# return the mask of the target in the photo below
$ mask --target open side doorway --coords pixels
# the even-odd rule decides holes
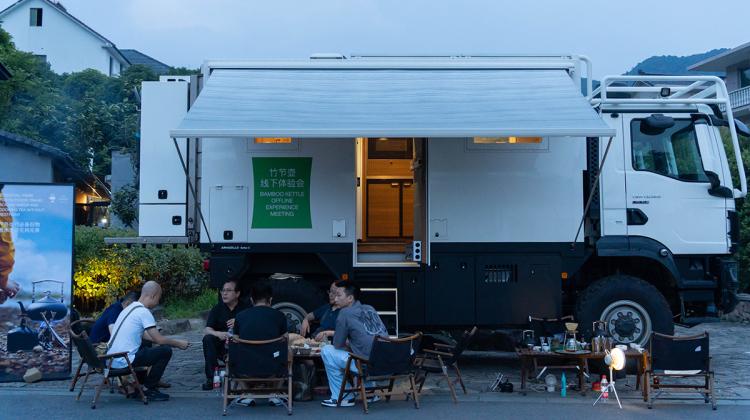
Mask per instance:
[[[418,264],[423,258],[422,251],[426,233],[426,197],[425,172],[426,138],[357,138],[356,174],[357,178],[357,239],[355,247],[355,263],[360,264],[372,263],[393,265]]]

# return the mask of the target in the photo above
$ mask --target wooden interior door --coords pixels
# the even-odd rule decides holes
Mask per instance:
[[[395,238],[400,236],[400,197],[401,193],[400,183],[396,181],[386,181],[382,182],[371,180],[367,180],[367,237],[382,238]]]

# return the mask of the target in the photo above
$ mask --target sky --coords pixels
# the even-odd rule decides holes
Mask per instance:
[[[699,1],[695,0],[494,0],[88,0],[61,0],[68,11],[121,48],[139,50],[169,65],[196,68],[206,59],[305,58],[313,53],[334,52],[346,54],[395,54],[550,53],[587,55],[593,61],[594,77],[624,73],[642,60],[653,55],[689,55],[723,47],[731,48],[750,41],[750,0]],[[3,8],[15,0],[0,0]]]

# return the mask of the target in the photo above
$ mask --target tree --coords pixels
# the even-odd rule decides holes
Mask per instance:
[[[128,184],[114,194],[112,199],[111,208],[114,213],[122,222],[127,227],[132,228],[134,223],[137,219],[138,192],[132,184]]]

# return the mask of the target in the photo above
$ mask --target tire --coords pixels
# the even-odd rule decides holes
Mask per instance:
[[[599,320],[606,320],[608,330],[616,342],[625,344],[634,343],[645,346],[650,338],[651,332],[673,335],[674,327],[672,315],[669,305],[664,297],[656,287],[637,277],[626,275],[613,275],[598,280],[589,286],[579,295],[577,303],[577,318],[579,322],[579,329],[585,337],[591,337],[592,322]]]
[[[310,312],[327,302],[321,289],[317,287],[311,282],[298,277],[290,277],[285,279],[273,280],[271,284],[273,289],[273,297],[272,306],[281,311],[287,316],[289,331],[294,332],[299,331],[303,318]]]

